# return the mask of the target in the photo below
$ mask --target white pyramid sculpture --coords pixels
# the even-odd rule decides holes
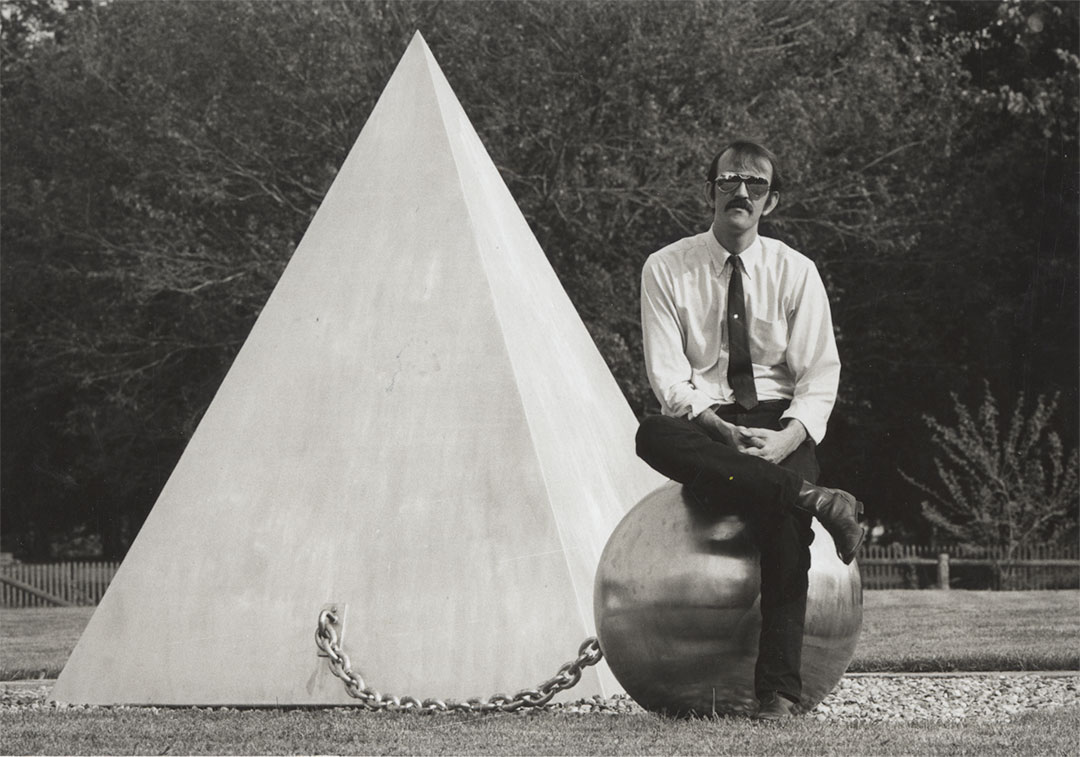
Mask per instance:
[[[420,34],[416,34],[53,690],[54,700],[74,703],[297,705],[353,703],[317,651],[313,637],[321,608],[332,601],[347,605],[342,645],[369,686],[389,694],[462,699],[517,691],[546,681],[593,632],[592,593],[595,568],[607,538],[624,512],[662,480],[634,457],[634,416]],[[565,698],[618,692],[618,685],[601,662]]]

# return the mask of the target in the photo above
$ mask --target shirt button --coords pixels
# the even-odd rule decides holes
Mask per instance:
[[[733,314],[733,318],[736,319],[740,318],[739,317],[739,315],[737,314]]]

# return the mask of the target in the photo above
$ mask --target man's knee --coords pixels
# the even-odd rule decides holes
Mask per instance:
[[[653,416],[644,417],[640,423],[635,438],[636,454],[643,459],[647,459],[654,448],[656,444],[656,438],[659,433],[658,425],[661,425],[657,421],[664,416]]]
[[[664,455],[671,448],[674,435],[685,434],[687,430],[688,421],[661,415],[650,415],[641,420],[635,439],[636,452],[639,457],[648,462]]]
[[[820,468],[816,454],[816,446],[812,440],[807,439],[790,455],[778,464],[783,467],[794,472],[808,482],[812,484],[816,483],[820,476]]]

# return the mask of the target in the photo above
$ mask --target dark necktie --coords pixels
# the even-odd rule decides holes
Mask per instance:
[[[727,377],[735,395],[736,402],[746,410],[750,410],[758,404],[754,381],[745,308],[745,300],[742,282],[742,263],[738,255],[731,255],[729,259],[731,266],[731,275],[729,283],[727,302],[727,323],[729,342],[729,361]]]

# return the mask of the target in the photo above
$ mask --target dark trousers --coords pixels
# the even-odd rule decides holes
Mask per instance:
[[[761,602],[762,624],[754,685],[759,698],[767,692],[778,692],[798,701],[801,694],[800,667],[810,561],[811,515],[792,507],[804,480],[815,484],[820,473],[813,441],[809,439],[778,465],[738,451],[709,437],[702,428],[688,419],[653,415],[642,420],[637,436],[637,454],[660,473],[682,484],[702,508],[733,509],[744,517],[757,542],[761,557]],[[741,426],[781,429],[780,416],[788,405],[787,401],[762,402],[750,412],[720,412],[723,419]]]

